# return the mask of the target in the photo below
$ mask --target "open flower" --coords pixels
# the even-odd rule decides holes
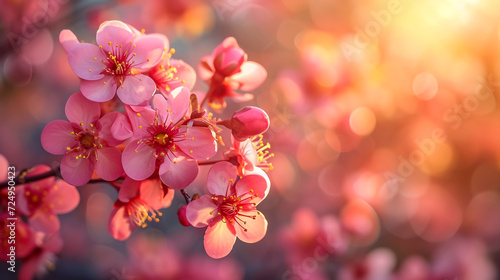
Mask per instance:
[[[233,181],[237,178],[237,170],[231,163],[225,162],[218,162],[209,170],[207,181],[207,187],[211,195],[205,195],[200,198],[189,203],[187,207],[186,214],[188,220],[194,227],[203,227],[208,226],[205,235],[204,244],[207,254],[213,258],[221,258],[229,254],[237,237],[241,240],[248,243],[254,243],[259,241],[265,236],[267,229],[267,221],[262,213],[256,210],[256,206],[267,196],[269,190],[270,184],[266,174],[261,169],[255,169],[254,173],[241,178],[238,182]]]
[[[69,121],[59,120],[53,121],[46,126],[42,132],[41,137],[41,142],[43,147],[47,152],[58,155],[65,155],[61,162],[61,174],[64,180],[73,185],[79,186],[87,183],[90,179],[94,171],[104,180],[114,181],[124,173],[121,164],[121,152],[114,146],[120,144],[125,139],[117,139],[114,135],[118,134],[113,132],[119,130],[124,130],[122,122],[115,123],[121,113],[115,112],[107,114],[99,119],[100,113],[100,108],[98,103],[90,101],[83,96],[81,92],[73,94],[68,100],[65,109],[66,115]]]
[[[215,155],[217,148],[216,138],[211,128],[205,125],[198,126],[194,122],[187,119],[186,115],[189,105],[190,91],[185,87],[180,87],[172,91],[173,98],[167,101],[162,95],[157,94],[153,99],[153,105],[155,109],[148,107],[125,106],[132,125],[134,136],[123,152],[122,162],[126,174],[134,180],[143,180],[149,177],[158,169],[161,180],[168,186],[174,189],[181,189],[189,185],[196,177],[198,173],[198,165],[196,160],[205,160]]]
[[[163,184],[158,177],[141,181],[136,181],[128,177],[126,177],[119,191],[119,197],[114,205],[114,209],[111,213],[108,225],[108,230],[113,237],[118,240],[124,240],[128,238],[133,230],[138,227],[146,227],[148,222],[154,221],[158,222],[162,213],[158,211],[159,209],[169,207],[173,198],[174,192]]]
[[[75,187],[61,180],[57,180],[52,177],[51,177],[31,183],[18,186],[16,190],[17,194],[17,199],[19,210],[28,217],[28,223],[36,230],[46,233],[53,233],[58,231],[60,227],[60,223],[57,214],[67,213],[76,208],[79,202],[80,198],[79,194]],[[37,165],[27,174],[30,176],[41,174],[51,170],[50,167],[43,165]]]
[[[111,100],[116,93],[122,102],[131,105],[144,105],[150,100],[156,89],[154,81],[146,75],[139,73],[147,70],[157,64],[163,56],[164,50],[164,43],[158,36],[136,36],[130,27],[121,21],[108,21],[100,26],[96,36],[98,46],[87,43],[76,43],[76,37],[69,30],[63,30],[60,35],[60,40],[63,46],[68,52],[68,61],[75,74],[82,79],[80,89],[84,96],[93,101],[102,102]]]
[[[263,66],[255,62],[247,61],[247,55],[239,46],[235,38],[227,37],[210,55],[203,57],[198,69],[201,78],[207,82],[210,86],[207,95],[209,105],[215,109],[226,107],[225,97],[230,97],[237,101],[245,101],[253,99],[253,95],[246,93],[242,95],[233,91],[236,90],[249,91],[258,87],[267,78],[267,72]]]

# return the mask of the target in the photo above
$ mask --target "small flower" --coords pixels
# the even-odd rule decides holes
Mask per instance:
[[[16,193],[19,210],[28,217],[28,223],[36,230],[46,233],[53,233],[58,231],[60,227],[60,222],[56,214],[62,214],[70,212],[79,204],[80,198],[79,194],[75,187],[61,180],[57,180],[52,177],[23,185],[17,186]],[[44,173],[52,169],[44,165],[37,165],[27,175],[32,176]]]
[[[70,31],[64,30],[60,35],[60,41],[68,52],[68,61],[75,74],[82,79],[80,89],[84,96],[90,100],[100,102],[111,100],[116,93],[122,102],[131,105],[144,105],[150,100],[156,89],[154,81],[146,75],[139,73],[150,68],[158,63],[164,54],[164,42],[157,36],[137,36],[128,25],[120,21],[108,21],[100,26],[96,36],[98,46],[87,43],[76,43],[74,35]]]
[[[123,125],[124,122],[117,122],[116,120],[124,118],[117,112],[109,113],[99,119],[100,113],[100,109],[99,104],[88,100],[79,92],[72,95],[67,101],[65,111],[69,122],[61,120],[53,121],[46,126],[42,132],[41,137],[42,146],[47,152],[58,155],[64,155],[61,164],[61,174],[64,180],[73,185],[79,186],[87,183],[90,179],[94,171],[104,180],[114,181],[124,173],[121,164],[121,152],[114,146],[120,144],[125,139],[118,139],[113,135],[127,135],[119,132],[123,132],[127,130]]]
[[[158,170],[161,179],[165,184],[174,189],[181,189],[189,185],[196,177],[198,173],[198,165],[196,160],[205,160],[215,155],[217,148],[216,138],[211,128],[203,123],[199,125],[193,121],[187,119],[186,115],[189,105],[190,91],[185,87],[180,87],[172,91],[173,98],[167,101],[162,95],[155,95],[153,102],[155,108],[126,106],[127,113],[131,121],[134,134],[131,141],[125,149],[123,153],[122,161],[126,174],[134,180],[144,180]]]
[[[272,147],[269,143],[264,144],[262,140],[263,135],[253,137],[249,138],[244,141],[240,142],[236,140],[232,137],[232,142],[233,146],[229,149],[224,151],[223,157],[237,166],[239,176],[243,178],[247,171],[253,171],[255,167],[265,170],[263,171],[273,170],[273,164],[266,161],[275,155],[268,150]]]
[[[113,211],[111,212],[108,224],[108,230],[114,238],[121,241],[127,239],[135,228],[140,227],[147,227],[147,222],[158,221],[162,214],[158,209],[169,207],[172,201],[174,193],[171,189],[162,184],[158,177],[141,181],[136,181],[128,177],[126,177],[119,191],[119,199],[115,202]]]
[[[229,254],[237,237],[241,240],[248,243],[254,243],[259,241],[265,236],[267,229],[267,221],[262,213],[256,210],[256,206],[267,196],[269,190],[270,184],[266,174],[261,169],[255,169],[254,173],[248,175],[235,182],[237,175],[237,170],[233,165],[227,162],[218,162],[209,170],[207,181],[207,187],[211,195],[205,195],[200,198],[189,203],[187,207],[186,214],[188,221],[195,227],[203,227],[208,226],[205,235],[204,244],[207,254],[213,258],[221,258]]]
[[[230,97],[238,101],[246,101],[251,100],[253,96],[247,93],[242,95],[235,93],[234,90],[240,89],[244,91],[249,91],[258,87],[267,78],[267,72],[261,65],[255,62],[247,61],[247,55],[239,46],[235,38],[229,36],[215,49],[211,55],[203,57],[198,69],[201,78],[207,82],[210,86],[209,90],[207,93],[209,105],[215,109],[226,108],[225,97]]]
[[[266,132],[270,125],[269,117],[265,111],[257,107],[247,106],[239,110],[234,113],[231,119],[218,122],[218,124],[223,125],[232,130],[232,134],[234,138],[238,141],[243,141],[249,138],[249,137],[253,137]]]

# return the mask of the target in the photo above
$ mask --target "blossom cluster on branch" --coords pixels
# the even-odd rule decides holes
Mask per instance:
[[[58,38],[67,53],[69,66],[81,80],[80,91],[69,96],[65,108],[66,120],[53,120],[43,130],[41,136],[42,147],[49,153],[62,156],[59,180],[48,166],[37,166],[22,175],[27,179],[40,174],[48,174],[45,178],[31,182],[27,181],[16,189],[23,218],[18,226],[28,234],[20,241],[27,252],[19,254],[28,266],[30,258],[43,252],[57,253],[62,244],[58,236],[59,224],[56,214],[65,213],[75,209],[80,201],[76,186],[82,186],[94,181],[107,182],[119,192],[110,216],[107,230],[117,240],[126,240],[135,228],[144,226],[162,216],[161,209],[171,206],[174,190],[180,190],[188,204],[177,211],[181,224],[207,228],[204,245],[208,255],[218,259],[229,254],[237,236],[244,242],[253,243],[263,239],[267,229],[267,219],[255,208],[269,193],[270,182],[266,172],[273,168],[267,160],[274,155],[268,151],[270,146],[262,141],[262,135],[270,126],[268,115],[261,108],[246,106],[233,113],[231,118],[223,119],[216,117],[227,105],[224,99],[231,98],[241,102],[254,98],[247,92],[261,85],[268,74],[260,64],[247,60],[247,55],[234,38],[228,37],[209,55],[203,57],[198,68],[199,76],[210,86],[206,94],[192,92],[196,79],[196,71],[182,60],[172,58],[175,50],[171,49],[167,37],[160,34],[146,34],[123,22],[116,20],[104,22],[97,31],[95,44],[81,43],[71,30],[63,30]],[[207,195],[189,195],[186,190],[198,175],[199,165],[214,164],[207,176]],[[224,145],[222,134],[224,130],[231,130],[231,146],[219,154],[219,147]],[[37,257],[37,264],[32,265],[31,273],[48,262]],[[47,246],[54,237],[58,239],[57,246]]]

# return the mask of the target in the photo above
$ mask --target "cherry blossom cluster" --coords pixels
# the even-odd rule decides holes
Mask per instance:
[[[226,98],[248,102],[253,96],[245,91],[256,89],[267,78],[267,72],[259,63],[248,61],[247,55],[232,37],[227,38],[209,55],[203,57],[198,68],[199,75],[209,86],[206,94],[192,92],[196,79],[196,71],[184,61],[172,58],[175,52],[166,36],[159,34],[148,34],[120,21],[106,21],[97,30],[95,43],[81,43],[70,29],[60,32],[59,40],[67,54],[69,66],[80,79],[80,91],[71,95],[65,105],[66,120],[55,120],[46,125],[41,134],[42,147],[49,153],[62,156],[59,180],[53,175],[19,187],[20,207],[29,224],[20,223],[26,232],[40,232],[45,235],[35,243],[35,234],[28,235],[25,248],[43,248],[50,236],[56,236],[60,226],[56,214],[65,213],[75,209],[80,201],[77,187],[96,182],[107,182],[119,192],[108,222],[109,233],[117,240],[126,240],[137,227],[146,227],[148,223],[159,220],[162,215],[161,209],[171,206],[175,190],[180,190],[187,203],[178,210],[179,221],[186,226],[207,227],[204,243],[207,254],[216,259],[229,254],[237,237],[245,242],[252,243],[262,240],[267,230],[267,222],[263,214],[255,208],[269,193],[270,182],[266,172],[272,169],[270,147],[262,139],[270,124],[267,114],[260,108],[247,106],[235,111],[228,120],[217,117],[226,107]],[[198,176],[199,165],[213,164],[208,174],[205,195],[194,194],[190,196],[187,189]],[[27,173],[28,177],[51,171],[48,166],[38,166]],[[230,130],[231,140],[223,141],[224,130]],[[47,247],[50,252],[57,253],[59,246]],[[224,143],[232,142],[230,146],[219,152]]]

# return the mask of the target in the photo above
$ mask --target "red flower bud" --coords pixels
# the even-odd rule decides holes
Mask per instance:
[[[250,137],[256,136],[261,134],[265,132],[269,127],[270,123],[269,118],[265,111],[256,107],[248,106],[239,110],[234,113],[231,119],[230,126],[234,138],[238,141],[243,141]]]
[[[180,207],[177,212],[179,222],[184,226],[191,226],[190,222],[187,219],[186,215],[186,211],[187,205],[184,205]]]

